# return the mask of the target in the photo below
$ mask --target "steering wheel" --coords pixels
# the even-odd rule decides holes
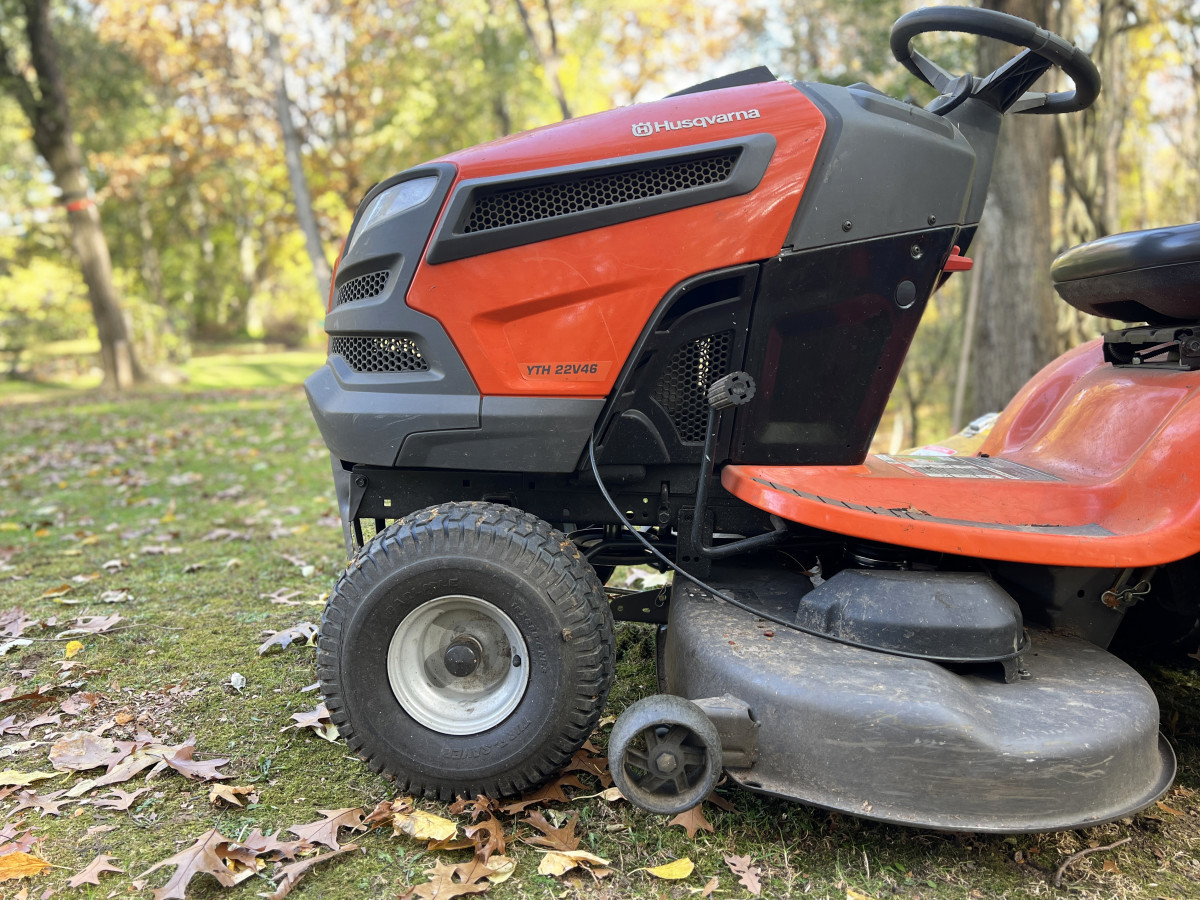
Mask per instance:
[[[891,31],[890,46],[894,57],[914,75],[939,91],[940,95],[926,109],[942,115],[972,98],[994,107],[1000,113],[1058,114],[1083,110],[1093,103],[1101,89],[1101,79],[1095,65],[1086,53],[1061,37],[1023,19],[993,10],[968,7],[932,7],[909,12],[897,20]],[[983,78],[968,74],[954,76],[912,48],[911,41],[919,35],[934,31],[946,31],[970,34],[997,39],[1027,49]],[[1053,93],[1027,92],[1040,76],[1055,65],[1074,82],[1074,90]]]

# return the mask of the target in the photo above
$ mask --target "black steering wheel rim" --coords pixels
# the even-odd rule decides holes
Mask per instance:
[[[964,33],[1000,40],[1026,49],[1029,53],[1062,70],[1074,83],[1074,90],[1044,94],[1027,94],[1009,99],[1001,112],[1018,103],[1023,105],[1013,111],[1034,114],[1055,114],[1079,111],[1091,106],[1101,90],[1100,75],[1088,54],[1061,37],[1024,19],[997,11],[971,7],[931,7],[909,12],[896,21],[891,31],[890,46],[895,59],[921,80],[941,91],[954,84],[954,78],[911,47],[912,40],[921,34],[937,31]],[[975,79],[974,93],[981,92],[993,78],[1007,69],[1007,65],[980,79]],[[947,77],[943,85],[936,84],[942,74]]]

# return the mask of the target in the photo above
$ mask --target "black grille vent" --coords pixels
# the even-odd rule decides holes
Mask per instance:
[[[336,289],[333,301],[335,307],[344,303],[358,301],[379,295],[386,287],[390,274],[389,270],[381,270],[357,277],[345,282]]]
[[[655,389],[653,396],[668,414],[679,435],[680,441],[686,443],[701,443],[705,439],[708,415],[707,390],[710,385],[729,371],[734,332],[728,331],[701,337],[680,347],[672,356]]]
[[[350,367],[357,372],[406,372],[427,371],[429,366],[415,341],[407,338],[387,337],[356,337],[336,336],[331,338],[329,354],[342,356]]]
[[[553,183],[480,193],[475,196],[462,233],[474,233],[647,199],[706,185],[716,184],[728,180],[742,149],[734,148],[706,155],[648,165],[637,169],[586,176],[569,177]]]

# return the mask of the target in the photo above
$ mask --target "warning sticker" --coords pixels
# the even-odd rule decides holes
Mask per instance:
[[[897,467],[913,475],[941,478],[1008,480],[1055,482],[1063,480],[1055,476],[1008,460],[986,457],[944,456],[899,456],[879,455],[878,459]]]

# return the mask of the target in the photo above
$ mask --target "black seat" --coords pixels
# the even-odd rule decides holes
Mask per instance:
[[[1061,254],[1051,266],[1051,275],[1059,295],[1077,309],[1098,316],[1130,322],[1145,322],[1158,325],[1200,321],[1200,223],[1111,235],[1080,245]]]

